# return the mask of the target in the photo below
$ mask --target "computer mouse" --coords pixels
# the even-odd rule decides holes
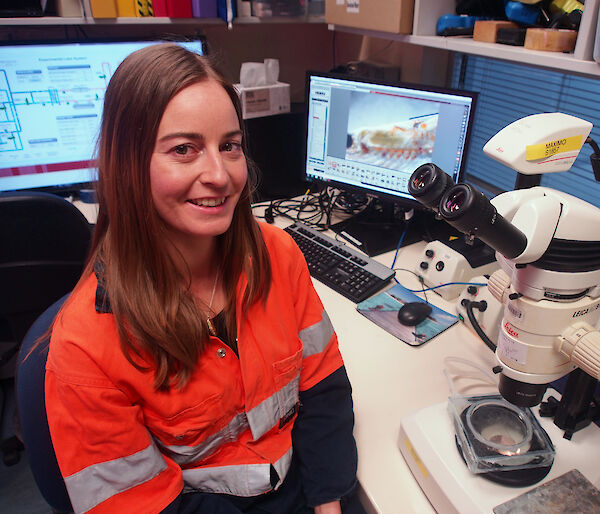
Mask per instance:
[[[432,307],[428,303],[420,302],[410,302],[403,305],[398,312],[398,321],[405,326],[416,326],[426,319],[432,313]]]

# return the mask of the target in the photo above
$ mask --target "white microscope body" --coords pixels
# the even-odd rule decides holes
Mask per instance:
[[[503,374],[514,380],[530,384],[546,384],[579,367],[595,378],[600,380],[600,336],[594,328],[600,318],[600,269],[598,265],[600,245],[600,209],[567,194],[541,187],[503,193],[491,201],[497,211],[527,236],[527,245],[522,253],[510,260],[498,253],[496,258],[502,268],[490,277],[488,284],[489,292],[504,305],[504,314],[498,337],[497,357],[503,368]]]
[[[498,338],[496,357],[501,368],[500,392],[508,400],[520,406],[532,406],[540,403],[547,384],[578,367],[596,379],[600,379],[600,335],[594,328],[600,318],[600,209],[580,199],[562,192],[539,186],[502,193],[490,201],[469,184],[446,185],[439,177],[443,173],[434,165],[423,165],[412,174],[409,189],[415,198],[434,210],[451,225],[469,236],[478,238],[496,250],[496,257],[501,268],[490,277],[488,284],[491,294],[505,306]],[[538,175],[542,173],[569,170],[585,141],[591,143],[598,155],[598,147],[588,139],[592,126],[589,122],[561,113],[548,113],[529,116],[513,123],[496,134],[484,147],[484,152],[524,175]]]
[[[502,269],[491,276],[488,285],[491,294],[505,305],[504,316],[500,330],[496,355],[503,368],[503,374],[517,381],[532,384],[545,384],[568,373],[578,366],[596,379],[600,379],[600,336],[594,328],[600,318],[600,209],[568,194],[542,187],[505,192],[490,201],[501,215],[524,234],[528,243],[520,254],[509,259],[498,253],[497,259]],[[504,128],[484,146],[484,153],[523,174],[535,174],[569,170],[592,129],[591,123],[562,113],[548,113],[525,117]]]

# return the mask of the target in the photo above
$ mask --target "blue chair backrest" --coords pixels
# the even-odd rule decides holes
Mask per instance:
[[[45,406],[45,368],[48,352],[49,337],[47,335],[32,352],[32,349],[41,337],[46,334],[54,319],[68,295],[66,295],[53,304],[38,317],[26,334],[20,350],[16,380],[17,403],[23,438],[33,476],[42,495],[46,501],[56,512],[72,512],[72,507],[56,458],[49,430]]]

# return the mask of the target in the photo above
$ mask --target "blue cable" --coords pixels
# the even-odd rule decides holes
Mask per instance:
[[[449,283],[441,284],[440,285],[427,288],[414,290],[408,289],[408,291],[413,292],[421,292],[433,290],[447,286],[454,285],[468,285],[483,286],[487,286],[487,283],[482,283],[462,282],[453,282]]]
[[[410,220],[409,220],[405,223],[405,227],[399,239],[393,260],[392,265],[389,267],[392,269],[394,268],[398,255],[400,249],[405,238]],[[395,276],[394,278],[395,282],[399,284],[399,282]]]

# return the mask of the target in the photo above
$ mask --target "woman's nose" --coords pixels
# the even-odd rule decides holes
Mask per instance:
[[[198,178],[202,183],[212,184],[216,186],[223,186],[227,184],[229,177],[224,160],[219,150],[211,150],[207,149],[203,159],[201,159],[201,166]]]

